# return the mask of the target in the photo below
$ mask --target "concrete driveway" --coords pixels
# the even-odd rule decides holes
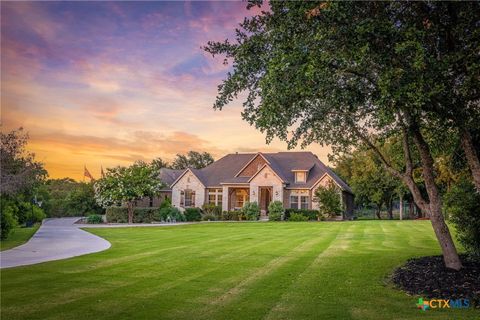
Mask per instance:
[[[34,235],[27,243],[9,250],[0,252],[0,268],[7,268],[69,258],[86,254],[102,251],[108,249],[111,245],[109,242],[97,236],[80,229],[79,226],[74,224],[80,218],[55,218],[44,220],[42,225]]]

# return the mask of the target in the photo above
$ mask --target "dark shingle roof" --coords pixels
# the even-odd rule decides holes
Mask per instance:
[[[286,183],[288,188],[312,188],[326,172],[345,191],[352,193],[351,188],[329,168],[324,164],[311,152],[279,152],[277,153],[261,153],[270,164],[269,165],[279,176]],[[243,154],[229,154],[202,169],[192,169],[192,171],[201,181],[207,187],[220,187],[222,183],[243,183],[248,182],[249,177],[234,177],[249,161],[256,157],[258,153],[245,153]],[[309,170],[306,183],[295,183],[295,178],[292,170]],[[183,172],[181,169],[177,177]]]
[[[177,170],[165,168],[161,168],[163,169],[160,169],[160,174],[159,176],[161,181],[168,185],[168,188],[165,188],[165,190],[170,190],[170,187],[175,181],[185,170]]]

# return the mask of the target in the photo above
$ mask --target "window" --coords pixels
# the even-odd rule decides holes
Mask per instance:
[[[308,209],[308,201],[309,197],[307,196],[300,196],[300,208],[303,209]]]
[[[235,209],[240,209],[244,207],[245,202],[249,201],[249,194],[244,190],[237,190],[235,193]]]
[[[293,209],[309,209],[309,198],[308,190],[292,190],[290,196],[290,208]]]
[[[195,191],[188,189],[186,189],[181,191],[181,195],[180,206],[183,207],[195,207]]]
[[[208,203],[211,204],[218,206],[222,206],[222,189],[209,189],[208,192]]]
[[[298,196],[296,195],[292,196],[290,196],[290,208],[293,209],[298,209]]]
[[[297,171],[299,172],[295,172],[295,182],[300,183],[305,183],[306,181],[306,172],[304,171]]]

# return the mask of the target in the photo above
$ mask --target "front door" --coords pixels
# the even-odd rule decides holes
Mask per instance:
[[[263,215],[268,215],[268,206],[272,200],[272,188],[270,187],[260,187],[260,201],[259,201],[262,216]]]

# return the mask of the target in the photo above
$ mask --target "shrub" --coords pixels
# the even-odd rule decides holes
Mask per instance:
[[[260,214],[260,208],[257,203],[258,202],[246,202],[242,209],[242,212],[247,220],[258,220],[258,218]]]
[[[204,221],[215,221],[216,219],[217,218],[213,215],[211,214],[207,214],[203,216],[202,219]]]
[[[457,237],[460,242],[470,254],[480,255],[480,194],[476,192],[473,184],[469,181],[463,178],[445,195],[445,211],[451,216],[451,220],[456,227],[457,231]]]
[[[242,219],[243,217],[243,215],[241,211],[224,211],[222,214],[221,219],[225,221],[238,221]]]
[[[165,207],[159,210],[158,210],[156,215],[155,216],[155,220],[158,221],[172,222],[174,221],[178,222],[185,221],[185,216],[181,213],[179,209],[174,207]]]
[[[127,208],[125,207],[109,207],[107,208],[106,209],[106,221],[110,223],[126,223],[128,220],[128,215]]]
[[[186,221],[200,221],[202,218],[200,208],[186,208],[184,214]]]
[[[46,216],[43,210],[40,208],[34,205],[30,205],[30,209],[26,214],[26,222],[34,223],[41,222],[42,222],[42,220],[46,218]]]
[[[318,210],[308,209],[295,209],[287,208],[289,209],[285,209],[284,218],[284,220],[289,220],[290,217],[292,213],[298,213],[308,217],[308,220],[317,220],[320,215],[320,220],[322,220],[322,216],[321,216],[319,211]]]
[[[87,218],[87,223],[92,224],[98,224],[103,223],[102,217],[100,215],[96,214],[89,214]]]
[[[15,213],[16,206],[12,205],[6,205],[8,206],[3,206],[3,207],[0,214],[0,225],[1,223],[0,238],[3,240],[7,239],[10,234],[12,230],[17,224]]]
[[[289,216],[289,221],[296,222],[308,221],[309,218],[303,214],[299,213],[291,213],[290,218]]]
[[[221,218],[222,210],[221,206],[217,206],[213,204],[205,204],[203,205],[202,206],[202,210],[205,215],[211,215],[215,216],[218,221]]]
[[[269,215],[269,220],[272,221],[280,221],[282,220],[284,211],[283,204],[281,201],[274,201],[270,203],[268,207]]]
[[[172,206],[170,198],[165,198],[165,200],[160,204],[159,209],[166,208],[171,208]]]
[[[341,194],[339,190],[332,181],[328,186],[321,186],[316,189],[315,194],[314,201],[318,202],[319,208],[321,215],[332,218],[342,213],[342,205]]]
[[[269,212],[268,218],[269,216],[269,221],[282,221],[283,215],[276,212]]]

